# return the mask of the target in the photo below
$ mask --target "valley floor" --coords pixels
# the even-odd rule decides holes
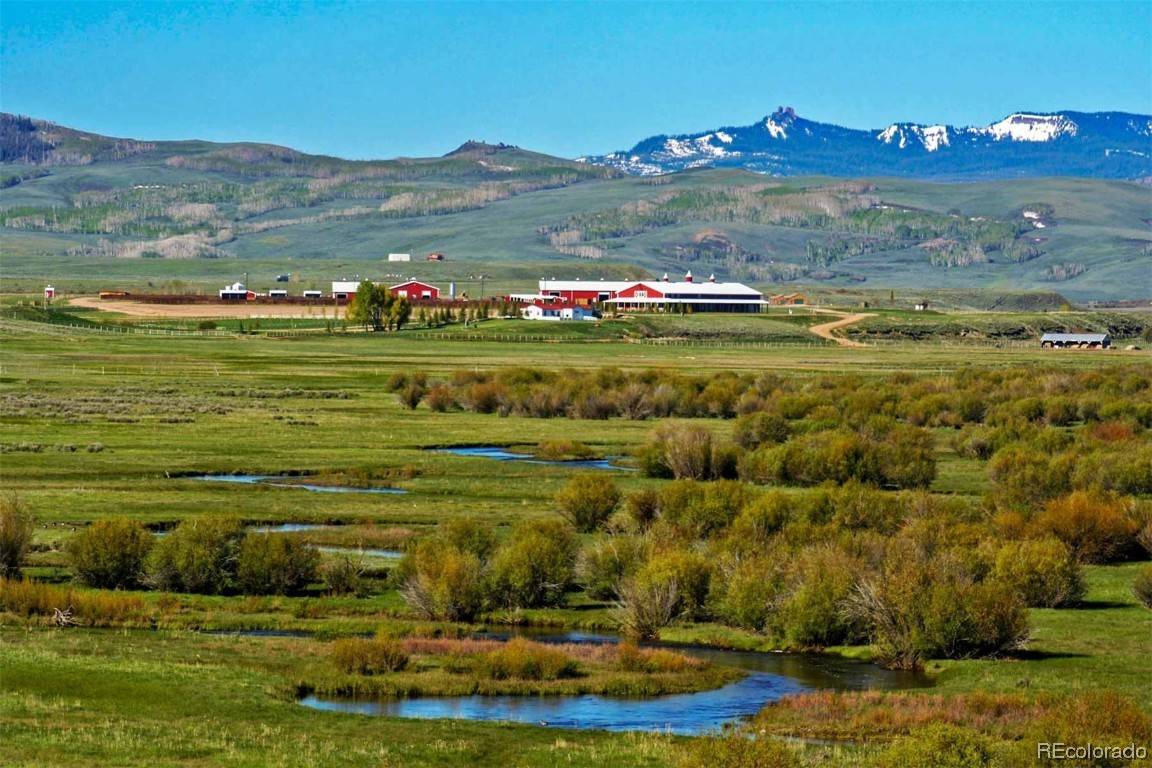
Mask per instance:
[[[863,318],[857,313],[824,326],[837,345],[742,348],[722,345],[662,346],[607,340],[592,344],[469,342],[368,334],[274,338],[259,336],[190,337],[112,336],[65,329],[50,332],[22,319],[0,325],[0,432],[2,485],[25,501],[38,520],[27,576],[63,586],[73,578],[65,546],[88,522],[123,515],[157,530],[227,511],[248,523],[341,523],[340,527],[291,533],[315,545],[404,549],[456,516],[475,516],[503,538],[518,521],[553,517],[552,498],[575,474],[571,467],[452,455],[427,449],[480,443],[529,449],[547,441],[580,441],[607,457],[626,456],[649,438],[656,421],[539,418],[403,407],[386,383],[395,374],[421,371],[444,379],[497,368],[591,371],[609,367],[711,376],[733,371],[807,379],[822,374],[853,377],[862,391],[885,376],[1031,367],[1053,376],[1087,371],[1123,371],[1131,382],[1148,377],[1148,352],[1055,355],[1037,348],[900,344],[850,347],[832,330]],[[332,638],[376,631],[422,631],[393,581],[394,561],[372,564],[368,597],[328,597],[315,585],[302,597],[193,596],[141,591],[142,614],[101,627],[52,628],[50,619],[0,612],[0,764],[15,766],[554,766],[675,766],[695,740],[661,734],[612,733],[454,720],[411,720],[313,711],[295,703],[302,681],[325,663]],[[1131,594],[1139,563],[1087,567],[1088,596],[1079,608],[1031,609],[1032,639],[1025,653],[996,660],[930,660],[926,670],[935,685],[909,696],[1079,696],[1104,691],[1127,697],[1145,716],[1152,713],[1152,617]],[[838,724],[769,707],[757,719],[767,732],[785,736],[805,765],[864,766],[895,735],[878,726],[887,713],[883,698],[866,717]],[[328,493],[202,481],[189,476],[204,473],[319,473],[344,480],[384,468],[401,494]],[[928,491],[936,497],[976,503],[990,488],[984,463],[950,448],[951,428],[932,428],[940,469]],[[564,607],[490,613],[482,618],[489,624],[516,622],[585,630],[616,628],[613,605],[574,594]],[[664,630],[663,640],[769,650],[775,646],[764,635],[717,625],[687,623]],[[238,629],[306,630],[307,637],[248,637],[205,632]],[[627,492],[658,488],[663,481],[617,471],[612,477]],[[727,434],[731,422],[700,418],[683,421]],[[831,653],[868,658],[870,648],[830,648]],[[110,601],[126,594],[101,592]]]

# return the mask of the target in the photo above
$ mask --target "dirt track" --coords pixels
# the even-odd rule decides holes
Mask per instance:
[[[816,335],[827,340],[833,341],[839,345],[847,347],[866,347],[866,344],[838,335],[835,331],[875,315],[871,313],[861,313],[847,314],[831,310],[814,310],[823,314],[831,314],[840,318],[836,320],[812,326],[808,329]]]
[[[266,318],[339,319],[343,314],[343,307],[263,304],[157,304],[125,300],[105,300],[92,296],[71,298],[70,305],[119,313],[135,317],[196,319],[201,318]]]

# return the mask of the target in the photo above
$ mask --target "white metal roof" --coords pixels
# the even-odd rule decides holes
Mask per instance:
[[[605,304],[687,304],[695,302],[713,302],[719,304],[744,305],[767,305],[766,301],[759,299],[744,298],[738,299],[732,299],[720,297],[710,298],[680,298],[674,297],[668,298],[653,297],[649,298],[618,298],[606,300]]]
[[[1041,341],[1083,342],[1087,343],[1098,342],[1102,342],[1109,337],[1104,333],[1044,333]]]
[[[743,296],[750,299],[762,299],[763,293],[741,283],[731,282],[701,282],[646,280],[614,281],[550,280],[540,280],[539,287],[541,294],[551,291],[596,291],[616,293],[638,284],[665,294],[689,294],[701,296]]]
[[[741,296],[747,298],[762,298],[763,293],[741,283],[732,282],[728,283],[718,282],[697,282],[677,281],[673,282],[653,281],[638,281],[641,285],[673,297],[685,294],[710,297],[717,296]]]
[[[331,289],[333,293],[353,293],[358,290],[360,283],[359,281],[333,281],[331,284]]]
[[[418,285],[438,290],[436,286],[420,280],[414,279],[410,279],[389,287],[390,290],[410,285]]]

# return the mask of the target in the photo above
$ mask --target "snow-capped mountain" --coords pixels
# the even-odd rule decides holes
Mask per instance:
[[[1152,116],[1115,112],[1014,113],[988,126],[960,127],[938,124],[894,123],[882,129],[860,130],[806,120],[789,107],[782,107],[755,124],[739,127],[730,126],[702,133],[647,138],[627,151],[581,158],[585,162],[609,166],[637,175],[653,175],[703,166],[736,167],[776,175],[816,174],[842,176],[885,175],[930,178],[1013,178],[1039,176],[1079,176],[1103,178],[1132,179],[1152,176]]]

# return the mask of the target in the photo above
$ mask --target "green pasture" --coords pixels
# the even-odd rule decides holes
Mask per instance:
[[[78,527],[98,518],[126,515],[159,529],[198,515],[231,514],[250,522],[333,522],[343,527],[299,535],[316,544],[404,547],[453,515],[479,515],[503,537],[515,521],[555,515],[551,497],[577,471],[570,467],[460,457],[428,449],[479,443],[531,447],[544,440],[580,440],[601,456],[624,456],[648,438],[655,421],[542,419],[404,408],[385,386],[395,372],[425,372],[435,379],[461,371],[520,366],[553,370],[660,369],[704,376],[725,371],[855,375],[861,384],[896,372],[930,376],[962,369],[1034,365],[1040,370],[1147,365],[1145,351],[1057,355],[1032,347],[901,343],[855,349],[832,346],[734,344],[717,337],[689,345],[638,343],[610,337],[557,342],[457,341],[430,333],[191,337],[115,335],[47,327],[24,319],[0,324],[0,482],[25,500],[39,521],[29,576],[62,584],[70,577],[62,547]],[[413,721],[311,711],[294,703],[293,686],[322,655],[329,637],[414,626],[385,563],[372,563],[367,575],[373,589],[363,598],[326,597],[318,589],[290,598],[141,594],[158,615],[156,628],[57,629],[14,623],[0,625],[0,760],[4,765],[245,766],[449,766],[672,766],[682,739],[456,721]],[[1134,565],[1088,568],[1089,600],[1075,610],[1034,610],[1031,651],[1015,660],[933,662],[928,670],[943,695],[975,690],[1070,693],[1101,688],[1123,692],[1152,709],[1146,681],[1152,674],[1152,614],[1136,605],[1130,593]],[[299,489],[225,484],[188,477],[197,473],[356,473],[383,475],[406,495],[317,493]],[[612,605],[578,595],[566,607],[490,615],[484,619],[591,628],[613,627]],[[983,463],[955,455],[944,429],[936,431],[940,470],[932,491],[975,498],[989,490]],[[799,314],[716,319],[738,339],[761,340],[802,332],[811,319]],[[670,628],[664,639],[767,650],[764,637],[708,623]],[[862,749],[814,744],[800,748],[807,765],[857,765]],[[196,629],[308,629],[314,638],[263,638],[209,635]],[[653,318],[656,331],[699,334],[705,318]],[[623,471],[612,474],[625,492],[660,483]],[[699,423],[725,435],[732,423],[700,419]],[[496,339],[502,326],[493,322],[478,329]],[[866,648],[840,648],[832,651],[862,657]]]

